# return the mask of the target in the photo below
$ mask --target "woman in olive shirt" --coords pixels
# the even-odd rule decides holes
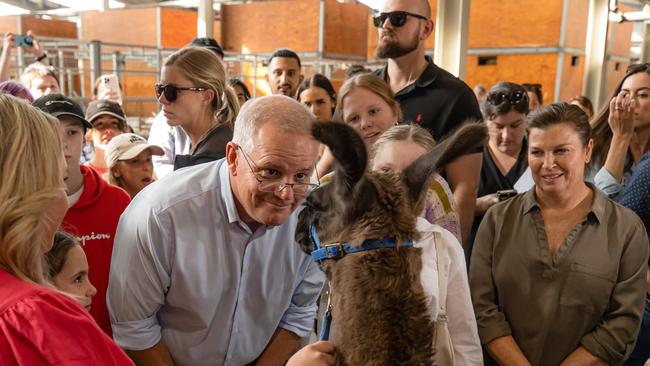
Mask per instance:
[[[492,359],[486,358],[486,364],[517,365],[594,365],[619,364],[631,352],[640,325],[645,296],[645,277],[648,255],[648,240],[642,223],[635,214],[611,201],[583,180],[585,164],[589,161],[593,145],[586,115],[575,105],[555,104],[543,107],[529,116],[528,129],[529,142],[528,159],[535,185],[531,190],[492,207],[487,213],[478,230],[470,267],[470,284],[480,337]]]

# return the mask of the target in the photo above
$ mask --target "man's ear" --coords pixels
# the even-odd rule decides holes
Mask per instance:
[[[426,20],[425,23],[424,28],[423,26],[421,40],[425,40],[430,37],[434,30],[434,22],[431,20]]]
[[[301,74],[299,76],[299,81],[298,85],[300,85],[304,80],[304,76],[305,75]]]
[[[269,75],[267,72],[264,76],[264,78],[269,85],[270,85],[270,82]]]
[[[229,169],[232,176],[236,176],[237,174],[237,146],[236,144],[232,142],[228,142],[227,146],[226,147],[226,161],[228,165],[228,169]]]

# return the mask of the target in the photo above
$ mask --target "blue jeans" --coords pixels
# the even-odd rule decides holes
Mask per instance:
[[[647,297],[642,323],[640,331],[635,348],[629,358],[624,364],[624,366],[643,366],[646,361],[650,358],[650,297]]]

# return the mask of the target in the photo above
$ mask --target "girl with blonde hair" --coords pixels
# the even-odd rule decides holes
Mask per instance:
[[[67,198],[64,188],[65,161],[57,121],[18,99],[8,95],[0,95],[0,217],[0,364],[68,364],[72,363],[102,365],[132,365],[131,361],[101,330],[87,312],[71,298],[51,290],[45,278],[43,264],[43,254],[51,249],[55,233],[67,209]]]
[[[371,169],[375,170],[400,172],[436,145],[435,141],[428,131],[416,125],[400,125],[392,127],[382,134],[372,147],[371,154]],[[460,223],[455,201],[449,185],[437,172],[433,178],[426,196],[425,207],[421,216],[431,223],[439,225],[454,234],[459,241],[461,240]]]
[[[212,51],[198,47],[187,47],[178,51],[167,58],[162,69],[160,82],[156,86],[156,94],[167,122],[171,126],[179,126],[189,137],[191,146],[189,155],[176,155],[174,169],[220,159],[225,157],[225,146],[232,138],[234,123],[239,110],[239,104],[236,96],[228,84],[222,63]]]

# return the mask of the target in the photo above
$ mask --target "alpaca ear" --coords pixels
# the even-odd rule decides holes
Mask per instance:
[[[434,172],[444,169],[447,164],[461,156],[474,153],[481,152],[487,137],[487,129],[483,123],[475,121],[467,121],[448,137],[438,144],[430,151],[420,157],[403,171],[402,176],[402,180],[406,184],[411,202],[414,208],[419,209],[421,201],[428,188],[428,184]]]
[[[348,196],[352,193],[355,186],[361,179],[365,172],[367,164],[367,154],[366,147],[361,137],[352,128],[345,124],[337,122],[317,122],[312,128],[312,135],[319,141],[328,146],[336,161],[335,178],[335,185],[339,188],[339,192],[344,196]]]

